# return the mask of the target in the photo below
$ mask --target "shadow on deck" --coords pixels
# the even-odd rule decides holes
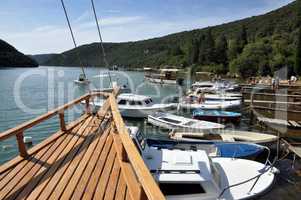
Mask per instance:
[[[20,156],[6,163],[0,167],[0,199],[98,199],[151,199],[155,200],[164,199],[164,197],[148,170],[133,143],[129,135],[117,108],[115,97],[117,90],[114,90],[112,94],[106,93],[89,94],[44,115],[24,124],[0,134],[0,141],[12,136],[16,135],[20,152]],[[61,129],[41,143],[27,151],[23,142],[23,131],[55,115],[59,113]],[[88,112],[75,121],[65,126],[64,117],[64,110],[86,99],[86,107],[89,111],[89,100],[94,96],[100,95],[108,97],[104,105],[95,116]]]

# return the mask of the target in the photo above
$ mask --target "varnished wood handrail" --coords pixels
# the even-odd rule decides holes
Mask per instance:
[[[0,134],[0,141],[2,141],[21,132],[23,132],[28,129],[33,127],[38,124],[58,114],[63,112],[63,111],[72,107],[77,104],[78,104],[83,101],[91,98],[95,96],[102,96],[107,97],[111,94],[103,92],[94,92],[82,96],[74,100],[55,109],[49,112],[38,117],[21,124],[16,127],[12,128],[1,133]]]
[[[153,200],[161,200],[165,199],[164,195],[163,195],[158,186],[151,175],[143,160],[140,156],[136,156],[140,154],[139,153],[133,142],[123,121],[119,111],[118,110],[116,101],[113,95],[110,95],[109,99],[111,106],[112,116],[121,140],[128,157],[130,163],[133,168],[134,169],[138,179],[148,199]]]

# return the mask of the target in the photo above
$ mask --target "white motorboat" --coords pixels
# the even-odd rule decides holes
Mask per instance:
[[[214,82],[208,81],[200,82],[196,82],[193,84],[192,85],[192,89],[194,90],[199,89],[202,91],[208,92],[211,91],[224,91],[228,92],[232,91],[236,91],[239,89],[239,85],[236,84],[226,80],[219,80]]]
[[[147,166],[155,179],[158,183],[161,190],[167,199],[204,200],[217,200],[215,199],[236,200],[253,198],[261,194],[271,187],[274,181],[276,169],[270,167],[258,162],[242,159],[220,158],[210,158],[205,151],[188,151],[159,149],[149,149],[148,151],[143,153],[143,158]]]
[[[209,157],[206,151],[202,150],[191,151],[175,150],[148,147],[145,141],[138,139],[134,141],[152,175],[158,183],[161,190],[167,199],[186,200],[214,200],[219,199],[232,200],[236,200],[253,198],[263,193],[272,186],[275,178],[275,173],[279,171],[277,169],[261,163],[249,160],[242,159],[224,158],[217,157],[213,158]],[[136,131],[132,129],[130,131]]]
[[[80,74],[79,78],[76,80],[74,80],[74,82],[75,84],[84,85],[90,84],[90,80],[87,79],[85,75],[86,74]]]
[[[278,139],[278,137],[273,135],[256,132],[245,131],[223,130],[214,130],[209,132],[211,133],[205,132],[185,132],[177,130],[173,130],[169,135],[170,139],[178,141],[198,141],[209,140],[214,141],[235,142],[245,142],[258,144],[266,146],[270,146],[276,143]]]
[[[153,102],[152,98],[148,96],[140,95],[129,93],[122,93],[124,94],[120,94],[117,98],[117,102],[118,106],[120,112],[123,117],[144,118],[145,118],[149,115],[151,115],[159,111],[165,111],[170,110],[176,106],[175,104],[157,104]],[[104,101],[101,100],[92,102],[90,104],[96,107],[100,107],[103,105]]]
[[[180,116],[167,113],[158,112],[153,115],[149,115],[148,118],[148,123],[150,123],[156,126],[157,126],[168,129],[179,129],[189,131],[196,130],[202,130],[219,129],[223,129],[224,125],[216,123],[198,120],[187,118]]]
[[[241,104],[241,100],[234,100],[222,101],[224,100],[218,101],[210,101],[206,100],[203,102],[199,102],[196,100],[192,98],[190,99],[186,99],[181,101],[178,106],[181,108],[188,109],[197,109],[212,110],[227,109],[236,108],[240,106]]]

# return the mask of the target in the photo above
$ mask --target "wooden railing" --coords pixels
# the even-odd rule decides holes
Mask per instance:
[[[65,132],[79,124],[82,120],[79,119],[67,125],[65,124],[64,115],[65,110],[83,101],[86,101],[86,114],[80,118],[86,118],[92,114],[89,113],[90,107],[90,99],[96,96],[103,96],[108,98],[103,105],[102,109],[98,113],[98,115],[109,116],[112,121],[110,132],[110,134],[113,138],[113,144],[117,154],[123,176],[128,190],[132,199],[137,199],[142,200],[146,199],[155,200],[163,200],[165,198],[146,166],[131,138],[121,116],[115,99],[119,90],[117,87],[112,93],[96,92],[85,95],[77,99],[43,115],[4,132],[0,134],[0,141],[4,140],[12,136],[16,136],[18,143],[19,152],[21,157],[12,163],[5,163],[11,167],[11,166],[15,165],[23,159],[25,159],[28,155],[23,139],[23,132],[28,129],[56,115],[59,115],[60,131],[64,134]],[[52,142],[55,138],[48,138],[50,141],[45,140],[41,146],[37,145],[34,147],[36,152],[40,148],[44,148],[47,142]]]
[[[109,97],[111,93],[97,92],[93,92],[95,93],[90,93],[80,97],[70,102],[44,114],[36,118],[24,123],[17,126],[1,133],[0,134],[0,141],[2,141],[9,138],[13,136],[16,136],[17,143],[19,151],[20,156],[24,157],[28,156],[27,150],[23,140],[24,136],[24,131],[25,131],[55,116],[55,115],[59,115],[60,125],[61,131],[65,131],[73,127],[73,126],[69,127],[65,124],[64,113],[64,111],[82,102],[82,101],[86,101],[86,112],[89,112],[90,108],[89,110],[90,105],[89,103],[91,98],[93,98],[97,96]]]

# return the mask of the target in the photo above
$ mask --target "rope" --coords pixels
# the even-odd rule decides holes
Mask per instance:
[[[65,15],[68,25],[72,39],[73,43],[75,48],[77,48],[77,46],[75,38],[71,25],[66,9],[65,5],[63,0],[61,0],[61,2]],[[83,63],[80,56],[78,51],[75,49],[76,54],[79,60],[81,66],[82,72],[86,80],[86,75],[84,70]]]
[[[99,53],[103,55],[103,59],[105,64],[105,67],[109,68],[109,64],[106,58],[106,55],[104,47],[103,42],[102,36],[100,31],[100,27],[99,25],[97,16],[94,3],[94,0],[91,0],[92,7],[94,15],[95,21],[97,27],[98,33],[101,49],[102,51]],[[112,79],[110,74],[110,70],[109,69],[108,76],[109,74],[109,79],[112,86],[113,87],[112,83]]]
[[[76,47],[77,49],[77,44],[75,38],[72,28],[69,18],[64,2],[64,0],[61,0],[61,2],[65,15],[67,22],[70,32],[75,49]],[[76,48],[75,50],[75,51],[80,63],[83,75],[86,80],[86,76],[83,65],[83,64],[79,53]],[[97,107],[95,105],[94,99],[92,97],[91,101],[92,99],[92,104],[93,108]],[[88,89],[89,94],[91,94],[91,91],[89,86]],[[94,116],[93,110],[95,109],[92,109],[92,113]],[[98,118],[98,115],[97,116]]]

